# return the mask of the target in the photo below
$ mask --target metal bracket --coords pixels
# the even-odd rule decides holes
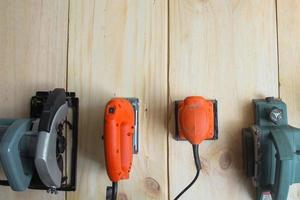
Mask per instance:
[[[127,98],[130,102],[131,103],[134,110],[134,128],[133,145],[133,154],[138,154],[139,148],[139,99],[137,98]]]

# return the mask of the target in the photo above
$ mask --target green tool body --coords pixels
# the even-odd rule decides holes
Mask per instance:
[[[276,200],[286,200],[288,195],[289,186],[295,183],[300,183],[300,129],[288,125],[287,110],[286,104],[282,100],[271,98],[265,98],[267,99],[253,100],[255,117],[255,123],[252,127],[243,129],[243,150],[245,171],[248,177],[251,177],[254,184],[257,190],[257,200],[267,200],[271,199]]]

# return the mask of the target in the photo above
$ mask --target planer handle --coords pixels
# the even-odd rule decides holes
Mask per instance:
[[[276,157],[275,181],[274,185],[271,190],[272,192],[272,196],[277,200],[286,200],[288,195],[289,189],[290,184],[291,186],[291,182],[293,166],[292,167],[294,153],[291,145],[284,130],[277,129],[271,131],[271,138],[274,144],[275,148],[277,152]]]

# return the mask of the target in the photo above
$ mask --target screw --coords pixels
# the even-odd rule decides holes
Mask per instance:
[[[275,107],[273,108],[272,108],[270,113],[269,116],[270,120],[274,123],[276,124],[280,122],[279,121],[283,118],[283,111],[280,109],[276,107]]]
[[[47,193],[56,194],[54,195],[58,194],[56,187],[52,186],[53,187],[49,187],[47,191]]]

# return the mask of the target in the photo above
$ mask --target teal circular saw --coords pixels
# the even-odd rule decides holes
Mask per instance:
[[[70,191],[74,191],[76,187],[77,140],[78,125],[78,98],[76,98],[75,93],[71,93],[67,92],[63,89],[54,89],[53,91],[47,92],[37,92],[36,96],[32,97],[31,104],[31,115],[29,119],[0,119],[0,163],[7,180],[0,180],[0,185],[9,185],[15,191],[23,191],[28,188],[35,189],[44,189],[55,194],[57,190]],[[71,152],[70,167],[71,169],[69,173],[65,171],[64,163],[67,145],[70,146]],[[72,134],[67,135],[66,127],[72,130]],[[68,121],[69,111],[71,111],[71,122]],[[68,141],[72,141],[68,145]]]
[[[289,186],[295,183],[300,183],[300,129],[288,125],[287,110],[286,104],[279,99],[269,97],[264,99],[253,100],[255,120],[254,125],[248,128],[243,129],[242,133],[243,143],[243,154],[245,171],[247,176],[252,178],[252,181],[257,191],[256,200],[286,200],[288,195]]]

